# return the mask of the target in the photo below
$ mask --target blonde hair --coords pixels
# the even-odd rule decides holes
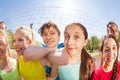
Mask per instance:
[[[2,30],[0,30],[0,36],[4,36],[6,40],[6,43],[10,44],[9,43],[9,38],[7,33]]]
[[[4,36],[5,38],[6,44],[9,45],[9,38],[7,33],[2,30],[0,30],[0,36]],[[12,57],[12,53],[11,55],[9,47],[8,45],[8,54],[11,58]]]
[[[29,28],[23,27],[25,26],[19,26],[21,27],[17,28],[16,32],[20,31],[23,35],[24,36],[28,39],[32,41],[32,44],[34,44],[34,35],[33,31]]]

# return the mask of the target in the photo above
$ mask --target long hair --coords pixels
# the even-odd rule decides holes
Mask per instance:
[[[81,53],[81,57],[80,55],[81,59],[80,70],[80,80],[88,80],[90,77],[91,69],[91,65],[90,67],[92,60],[92,58],[88,53],[85,48],[84,46]],[[66,26],[76,25],[80,27],[80,29],[82,29],[84,36],[85,40],[88,39],[88,34],[86,28],[80,23],[73,23]]]
[[[108,34],[110,30],[111,32],[115,37],[117,40],[119,37],[119,33],[117,24],[114,22],[109,22],[107,25],[107,32]]]
[[[111,78],[111,80],[115,80],[117,74],[118,66],[118,59],[119,49],[119,45],[118,41],[113,34],[109,34],[111,35],[106,36],[102,42],[102,44],[100,50],[102,53],[103,51],[104,43],[107,38],[111,38],[114,39],[117,45],[117,57],[113,65],[113,72]],[[103,63],[103,59],[101,63],[102,64]]]
[[[9,48],[9,38],[7,33],[2,30],[0,30],[0,36],[4,36],[5,38],[6,44],[8,45],[7,49],[9,58],[10,57],[12,57],[12,55]]]

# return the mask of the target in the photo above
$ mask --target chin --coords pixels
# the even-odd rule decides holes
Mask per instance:
[[[24,52],[19,51],[21,52],[17,52],[18,55],[20,55]]]

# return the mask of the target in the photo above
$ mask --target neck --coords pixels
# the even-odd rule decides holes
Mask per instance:
[[[103,65],[104,71],[107,72],[111,71],[113,69],[113,65],[110,65],[106,63],[106,64]]]
[[[80,61],[81,59],[80,55],[71,56],[70,54],[70,63],[76,63]]]

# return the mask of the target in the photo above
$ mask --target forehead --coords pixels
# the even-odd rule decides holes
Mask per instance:
[[[17,29],[14,35],[16,37],[21,37],[19,36],[23,37],[28,33],[24,30],[19,29],[18,31]]]
[[[110,38],[107,38],[104,42],[104,46],[108,46],[117,45],[117,44],[114,39]]]
[[[55,27],[52,26],[48,28],[47,27],[43,29],[45,30],[42,31],[46,32],[44,31],[57,31]]]
[[[67,26],[65,30],[65,32],[72,33],[78,32],[79,33],[83,33],[83,32],[80,26],[76,25],[69,25],[71,26]]]
[[[5,29],[5,25],[6,24],[2,23],[1,22],[0,27],[4,27]]]

